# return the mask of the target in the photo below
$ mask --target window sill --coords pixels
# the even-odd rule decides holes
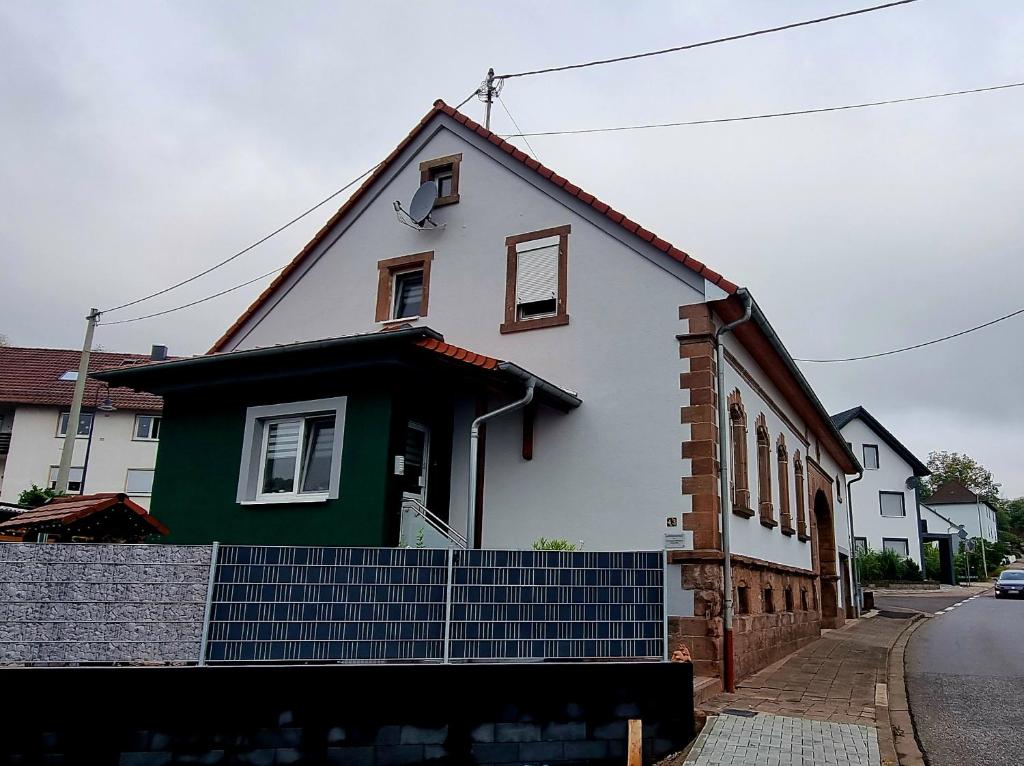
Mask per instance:
[[[247,506],[278,505],[311,504],[320,504],[325,503],[331,498],[326,494],[318,494],[309,496],[283,495],[280,497],[251,499],[240,501],[240,505]]]
[[[805,543],[810,541],[811,539],[810,535],[808,535],[804,533],[798,533],[798,538],[800,542],[804,542]]]
[[[780,525],[775,519],[760,518],[761,525],[767,528],[774,528]]]
[[[555,316],[509,322],[505,322],[500,325],[500,330],[501,334],[506,334],[550,327],[568,325],[569,323],[569,316],[565,314]]]
[[[458,193],[444,196],[439,196],[434,203],[434,207],[440,207],[458,203],[460,201],[460,197]]]
[[[790,526],[784,524],[781,529],[782,534],[788,536],[792,536],[796,534],[796,530]]]
[[[397,318],[378,321],[377,324],[381,326],[385,330],[397,325],[401,325],[407,323],[414,323],[424,318],[424,315],[416,315],[414,316]]]
[[[735,515],[748,519],[754,517],[754,511],[748,508],[739,506],[733,506],[732,511]]]

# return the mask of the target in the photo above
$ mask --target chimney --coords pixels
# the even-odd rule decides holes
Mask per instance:
[[[150,359],[152,361],[163,361],[167,359],[168,353],[168,347],[165,345],[152,345]]]

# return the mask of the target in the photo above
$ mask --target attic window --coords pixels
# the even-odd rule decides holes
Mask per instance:
[[[64,373],[59,377],[59,381],[77,381],[78,377],[78,371],[68,371]]]
[[[567,225],[508,237],[506,241],[507,258],[505,321],[499,330],[504,333],[568,324],[569,320],[566,307],[568,239],[571,227]]]
[[[425,161],[420,164],[421,183],[432,181],[438,186],[438,197],[435,203],[435,207],[459,202],[459,191],[460,169],[462,153]]]
[[[401,320],[409,320],[427,316],[431,262],[434,252],[427,252],[378,261],[379,274],[376,307],[376,321],[385,323]]]

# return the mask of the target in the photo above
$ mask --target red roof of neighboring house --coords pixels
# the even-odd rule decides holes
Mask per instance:
[[[414,342],[417,346],[474,366],[489,370],[496,368],[501,362],[501,360],[473,352],[446,342],[432,338],[425,338]]]
[[[140,522],[151,527],[154,533],[166,535],[170,532],[163,524],[123,493],[99,493],[88,495],[59,497],[52,499],[42,506],[22,513],[0,524],[0,530],[27,529],[35,527],[44,527],[67,526],[93,515],[116,508],[135,514]]]
[[[638,224],[613,208],[527,155],[512,144],[464,115],[441,100],[436,100],[433,107],[364,182],[352,196],[328,221],[315,236],[213,345],[209,353],[221,351],[227,342],[255,313],[287,279],[326,236],[330,230],[357,202],[428,123],[438,114],[445,114],[495,145],[533,171],[641,239],[692,270],[729,294],[734,294],[739,287],[718,273]]]
[[[984,497],[978,496],[961,483],[955,480],[949,480],[943,484],[924,502],[929,505],[956,504],[974,504],[978,501],[988,504]]]
[[[70,407],[75,384],[73,380],[63,381],[59,378],[67,372],[78,372],[81,352],[77,350],[11,347],[0,347],[0,403],[28,404],[48,406]],[[126,388],[109,388],[109,395],[115,407],[123,410],[157,412],[162,411],[162,398],[146,393],[138,393]],[[90,359],[90,373],[102,370],[149,362],[148,355],[99,352],[92,352]],[[108,394],[107,385],[89,378],[85,386],[84,407],[92,407],[103,402]]]

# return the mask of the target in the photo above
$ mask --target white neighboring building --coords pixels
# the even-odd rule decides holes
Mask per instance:
[[[877,550],[892,550],[923,567],[919,511],[915,479],[930,475],[931,471],[870,414],[865,408],[858,406],[831,417],[864,468],[863,478],[850,484],[849,489],[853,497],[854,534],[857,547]]]
[[[935,513],[956,525],[962,526],[971,538],[980,537],[987,542],[994,543],[998,541],[996,511],[987,501],[956,481],[949,481],[944,484],[926,501],[926,505],[932,509]]]
[[[54,487],[81,353],[76,350],[0,347],[0,502],[15,503],[20,493],[33,485]],[[159,397],[122,388],[112,388],[91,379],[87,382],[82,413],[78,427],[68,494],[123,492],[145,508],[149,504],[161,421],[162,401]],[[90,371],[129,366],[152,360],[150,356],[96,352],[91,355]],[[154,357],[165,358],[166,348],[155,346]]]

